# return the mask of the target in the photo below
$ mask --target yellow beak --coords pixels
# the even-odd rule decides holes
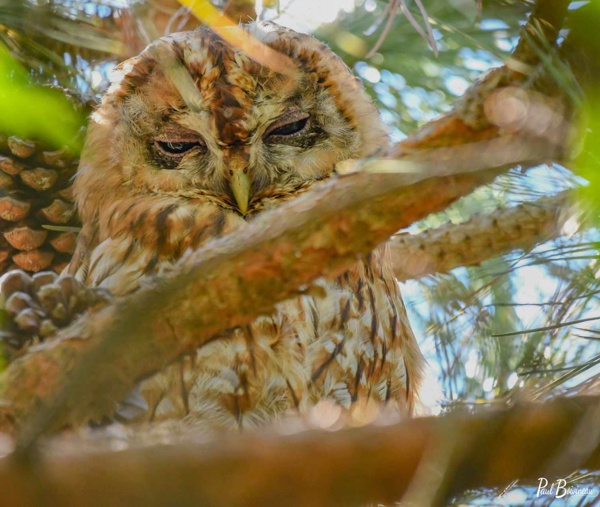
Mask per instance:
[[[238,208],[242,215],[246,215],[248,209],[251,183],[249,177],[241,170],[235,170],[230,183],[231,189],[235,198]]]

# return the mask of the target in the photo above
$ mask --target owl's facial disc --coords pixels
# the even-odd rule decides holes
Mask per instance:
[[[309,188],[314,182],[329,177],[339,161],[365,156],[387,143],[387,136],[374,106],[348,68],[325,46],[313,38],[279,27],[257,23],[244,26],[251,35],[276,51],[288,56],[296,67],[284,76],[255,61],[242,49],[232,46],[208,28],[172,35],[153,43],[139,56],[121,65],[119,80],[115,81],[96,114],[97,125],[92,127],[87,158],[100,175],[109,164],[124,191],[170,198],[209,201],[222,209],[247,216],[275,206]],[[110,137],[113,151],[108,160],[105,150],[94,139]]]

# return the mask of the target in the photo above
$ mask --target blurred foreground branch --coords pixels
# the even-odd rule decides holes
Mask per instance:
[[[77,505],[122,507],[141,506],[215,506],[244,507],[250,505],[300,507],[346,507],[398,501],[403,497],[414,505],[444,505],[453,496],[470,487],[508,486],[515,478],[537,484],[538,477],[563,477],[577,468],[600,468],[599,430],[597,425],[600,409],[599,398],[570,398],[539,404],[523,404],[504,410],[489,410],[476,414],[453,414],[441,417],[415,419],[396,424],[335,431],[308,431],[287,435],[273,431],[233,435],[203,443],[193,439],[172,436],[167,445],[155,445],[147,441],[120,452],[109,451],[114,446],[127,446],[127,439],[107,438],[100,452],[84,439],[60,437],[40,459],[27,468],[14,457],[0,458],[0,487],[3,505],[24,507]]]

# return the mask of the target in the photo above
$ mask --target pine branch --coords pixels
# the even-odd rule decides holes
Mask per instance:
[[[510,252],[517,249],[528,251],[538,244],[555,238],[560,235],[565,224],[573,215],[566,210],[571,198],[570,192],[566,191],[551,197],[544,197],[539,200],[504,209],[499,209],[489,214],[476,216],[467,222],[456,224],[448,223],[436,229],[424,231],[418,234],[397,236],[390,241],[396,277],[401,281],[436,273],[445,273],[457,267],[478,265],[484,261]]]
[[[239,434],[205,441],[177,435],[171,428],[166,446],[164,432],[150,436],[139,429],[124,429],[121,438],[95,437],[92,441],[68,436],[50,443],[51,452],[42,453],[35,462],[24,463],[15,458],[0,460],[0,488],[3,505],[20,507],[77,505],[122,507],[141,506],[148,507],[170,505],[216,507],[272,506],[303,507],[361,506],[370,502],[392,504],[402,499],[411,505],[446,505],[450,498],[471,487],[506,487],[515,479],[536,484],[539,477],[563,477],[577,469],[600,468],[600,434],[597,423],[600,412],[600,400],[596,396],[555,400],[544,404],[522,404],[505,409],[409,420],[391,425],[376,425],[336,431],[303,431],[290,435],[288,430],[280,433],[271,428],[268,432]],[[111,451],[117,445],[121,452]]]

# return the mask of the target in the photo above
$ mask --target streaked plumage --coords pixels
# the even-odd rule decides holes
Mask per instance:
[[[175,262],[187,250],[243,226],[259,212],[291,199],[319,180],[331,175],[337,161],[366,156],[389,142],[377,110],[357,80],[339,58],[316,39],[264,22],[243,27],[254,37],[291,59],[293,65],[285,76],[260,65],[207,28],[176,34],[156,41],[139,55],[117,67],[117,76],[92,119],[75,184],[75,195],[84,227],[69,271],[90,286],[103,286],[120,295],[137,289],[143,277]],[[297,407],[303,410],[322,399],[331,398],[346,408],[360,400],[372,399],[410,413],[420,384],[423,362],[383,247],[336,280],[319,280],[323,296],[302,296],[278,305],[276,314],[229,333],[230,340],[215,341],[144,384],[143,390],[150,406],[150,417],[175,416],[220,427],[255,425]]]

